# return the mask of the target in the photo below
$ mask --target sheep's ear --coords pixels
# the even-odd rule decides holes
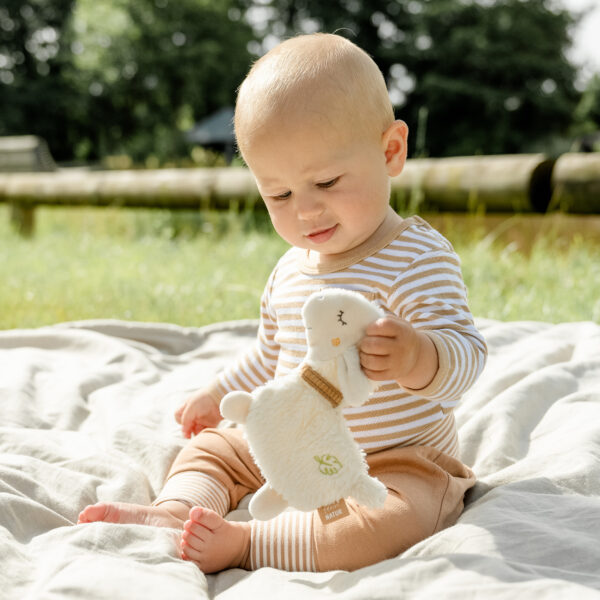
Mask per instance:
[[[343,352],[336,360],[339,386],[344,398],[343,404],[347,406],[359,406],[365,403],[368,399],[369,395],[377,386],[366,377],[361,369],[357,347],[352,347]]]

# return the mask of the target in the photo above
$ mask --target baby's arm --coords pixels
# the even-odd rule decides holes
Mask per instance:
[[[182,433],[187,439],[208,427],[215,427],[222,419],[219,408],[221,399],[229,392],[240,390],[250,392],[273,377],[274,371],[274,366],[268,359],[266,353],[270,347],[262,334],[263,327],[261,326],[256,344],[235,363],[223,371],[220,375],[209,387],[203,388],[186,399],[183,405],[179,407],[175,413],[175,420],[182,425]]]
[[[388,299],[388,308],[393,314],[372,324],[360,346],[361,364],[370,378],[377,381],[394,380],[407,390],[417,392],[422,396],[439,401],[443,409],[450,409],[477,378],[484,366],[487,353],[485,341],[475,327],[468,305],[458,257],[451,249],[437,249],[421,255],[398,277]]]
[[[175,420],[182,425],[183,435],[188,438],[208,427],[215,427],[222,419],[219,409],[220,400],[229,392],[242,390],[249,392],[273,378],[280,346],[275,342],[276,324],[270,308],[270,297],[274,278],[276,271],[276,267],[270,276],[261,300],[261,314],[256,343],[235,363],[224,370],[210,386],[203,388],[188,398],[175,412]]]

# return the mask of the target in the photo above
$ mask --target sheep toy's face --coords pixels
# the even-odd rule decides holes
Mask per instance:
[[[308,345],[312,358],[319,360],[328,360],[341,354],[350,347],[356,345],[364,336],[367,325],[381,317],[382,313],[371,303],[358,293],[339,289],[330,289],[312,294],[304,305],[302,313],[306,331]]]

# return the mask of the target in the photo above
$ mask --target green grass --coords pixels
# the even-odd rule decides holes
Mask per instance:
[[[536,320],[556,322],[591,320],[600,323],[600,217],[579,217],[556,214],[548,216],[434,218],[428,219],[451,240],[462,261],[463,273],[469,292],[469,304],[474,315],[502,320]]]
[[[469,246],[457,248],[463,261],[465,278],[469,291],[470,304],[473,314],[503,320],[539,320],[555,322],[589,320],[600,322],[600,262],[597,258],[600,253],[600,244],[593,249],[583,238],[577,237],[567,249],[557,250],[556,240],[541,238],[534,243],[528,255],[521,252],[513,245],[490,248],[482,241]]]
[[[79,208],[75,209],[36,209],[36,232],[32,239],[22,239],[9,228],[7,207],[0,205],[0,328],[26,328],[74,320],[104,318],[177,323],[186,326],[199,326],[219,321],[257,317],[260,294],[271,268],[288,246],[274,234],[262,215],[212,214],[206,215],[172,214],[167,211]],[[600,238],[596,221],[572,221],[566,218],[493,218],[432,216],[430,220],[451,240],[461,257],[473,314],[478,316],[507,320],[534,319],[554,322],[588,320],[600,321]]]
[[[167,213],[148,211],[41,209],[37,215],[36,233],[32,239],[22,239],[9,232],[6,223],[8,216],[0,212],[0,235],[3,242],[0,251],[0,276],[3,283],[0,295],[0,328],[34,327],[69,320],[104,318],[166,322],[195,326],[223,320],[256,317],[262,288],[272,267],[286,246],[278,238],[261,230],[245,231],[239,225],[227,226],[226,219],[214,218],[198,225],[206,232],[194,237],[185,233],[173,238],[174,231],[180,227]]]

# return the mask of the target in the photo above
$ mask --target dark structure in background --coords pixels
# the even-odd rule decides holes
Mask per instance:
[[[235,138],[233,122],[234,110],[230,105],[221,109],[199,122],[191,129],[184,133],[184,137],[188,143],[198,145],[224,154],[227,164],[230,164],[234,156],[235,150]]]
[[[33,135],[19,136],[0,137],[0,172],[26,172],[55,171],[57,167],[44,139]]]
[[[595,132],[583,135],[575,139],[573,146],[572,151],[577,152],[600,152],[600,130]]]

